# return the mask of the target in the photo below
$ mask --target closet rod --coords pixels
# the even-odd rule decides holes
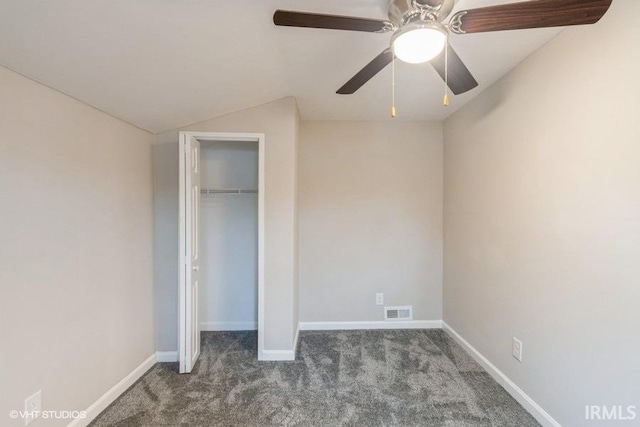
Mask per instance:
[[[241,189],[201,189],[201,194],[253,194],[257,194],[258,192],[257,190]]]

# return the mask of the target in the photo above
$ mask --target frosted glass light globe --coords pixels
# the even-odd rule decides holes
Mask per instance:
[[[401,60],[405,62],[415,64],[427,62],[440,54],[443,50],[447,41],[447,34],[442,25],[435,22],[420,22],[415,24],[410,24],[397,32],[392,39],[393,53]]]

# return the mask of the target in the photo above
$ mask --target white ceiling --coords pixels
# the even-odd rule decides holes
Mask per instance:
[[[386,0],[1,0],[0,5],[0,63],[12,69],[113,115],[154,133],[182,126],[287,96],[296,96],[302,119],[385,120],[389,118],[391,78],[389,66],[352,96],[336,95],[335,91],[389,44],[390,34],[372,34],[355,32],[279,27],[273,26],[272,17],[275,8],[386,19]],[[555,35],[558,28],[456,36],[450,41],[481,85],[471,92],[453,98],[450,108],[442,108],[443,82],[429,64],[409,65],[398,61],[396,71],[396,101],[399,120],[442,120],[476,96]],[[456,10],[512,2],[507,0],[458,0]]]

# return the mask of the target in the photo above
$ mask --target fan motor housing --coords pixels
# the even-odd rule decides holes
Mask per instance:
[[[419,18],[422,13],[426,12],[434,17],[436,21],[441,22],[451,13],[455,5],[455,0],[389,0],[388,15],[391,22],[400,27],[411,21]]]

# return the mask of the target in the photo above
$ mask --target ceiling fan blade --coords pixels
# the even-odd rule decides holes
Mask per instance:
[[[318,14],[292,11],[276,10],[273,17],[274,25],[283,26],[344,30],[381,33],[393,30],[394,26],[391,22],[380,20],[334,15]]]
[[[391,63],[393,58],[393,54],[390,48],[387,48],[361,70],[339,89],[336,93],[344,95],[349,94],[353,94],[373,77]]]
[[[451,20],[451,31],[458,34],[510,30],[550,27],[593,24],[600,20],[610,7],[612,0],[533,0],[468,10],[456,13]]]
[[[448,86],[455,95],[461,94],[477,87],[478,83],[450,44],[448,47]],[[432,60],[431,64],[445,81],[445,54],[444,50],[440,55]]]

